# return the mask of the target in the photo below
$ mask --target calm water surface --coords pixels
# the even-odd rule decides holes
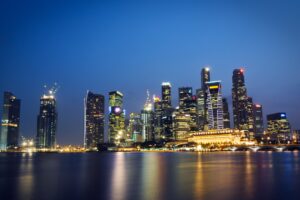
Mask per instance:
[[[267,200],[274,199],[300,199],[300,152],[259,152],[255,153],[247,152],[224,152],[220,153],[93,153],[71,154],[38,154],[0,153],[0,200],[25,199],[47,200],[95,199],[148,199],[152,200],[167,199],[228,199],[232,200],[239,199],[263,199]]]

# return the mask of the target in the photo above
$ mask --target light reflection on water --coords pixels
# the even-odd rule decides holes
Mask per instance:
[[[128,199],[216,199],[298,199],[298,188],[300,184],[300,163],[299,152],[224,152],[220,153],[97,153],[73,154],[0,154],[0,189],[1,199],[35,199],[39,200],[48,199],[111,199],[115,200]]]
[[[19,179],[18,186],[18,191],[16,195],[18,195],[19,199],[23,198],[24,199],[30,199],[34,188],[33,189],[34,186],[33,167],[32,158],[33,154],[31,153],[22,153],[22,157],[21,162],[19,166],[19,172],[17,172],[21,175]]]
[[[111,189],[112,199],[115,200],[119,200],[124,198],[125,193],[127,185],[126,184],[126,177],[127,175],[125,171],[127,167],[125,163],[125,157],[124,153],[120,152],[117,152],[115,155],[113,170],[112,177]]]

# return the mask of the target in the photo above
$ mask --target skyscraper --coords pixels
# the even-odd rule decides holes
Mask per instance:
[[[244,76],[244,70],[242,69],[235,69],[233,72],[232,80],[233,84],[232,91],[233,114],[234,124],[234,128],[242,130],[247,130],[248,132],[248,114],[247,110],[248,104],[248,99]]]
[[[231,127],[230,124],[230,116],[228,103],[227,98],[223,98],[222,100],[223,104],[223,119],[224,127],[225,129],[229,129]]]
[[[144,142],[144,140],[142,134],[143,129],[143,125],[141,117],[141,115],[136,113],[131,113],[130,115],[128,132],[129,132],[130,135],[132,135],[132,141],[135,142]]]
[[[125,140],[125,113],[123,109],[123,95],[121,92],[117,91],[113,91],[109,93],[109,142],[113,144],[115,144],[126,141]]]
[[[247,118],[248,130],[247,134],[249,139],[254,139],[254,120],[253,105],[253,101],[252,97],[248,97],[247,100]]]
[[[99,94],[95,94],[89,91],[88,92],[86,97],[84,100],[84,147],[88,149],[92,149],[97,148],[98,143],[99,144],[104,143],[104,127],[105,111],[104,113],[105,108],[104,103],[105,105],[105,99],[103,95]]]
[[[174,110],[172,107],[171,100],[172,99],[171,94],[171,84],[168,82],[163,82],[162,85],[162,104],[161,102],[162,108],[162,121],[161,119],[162,127],[162,139],[165,139],[169,140],[174,139],[173,134],[173,133],[172,114]]]
[[[55,91],[51,89],[47,92],[49,93],[43,95],[40,99],[40,109],[39,114],[37,118],[37,130],[36,147],[40,149],[55,149],[56,147],[56,142],[57,120],[57,115],[56,104]]]
[[[153,99],[154,101],[154,130],[155,140],[159,141],[160,140],[162,139],[163,130],[162,123],[162,102],[160,98],[156,96],[155,95]]]
[[[206,124],[206,98],[205,100],[206,93],[207,92],[202,89],[198,89],[196,90],[197,102],[197,108],[198,122],[198,126],[199,130],[203,131]]]
[[[12,93],[8,92],[4,92],[3,110],[2,117],[2,122],[1,126],[2,126],[1,132],[0,143],[0,150],[12,149],[13,148],[18,147],[19,143],[19,139],[20,119],[20,109],[21,103],[20,99],[17,99]]]
[[[224,125],[223,122],[223,108],[222,95],[222,91],[221,82],[219,81],[213,81],[205,83],[207,84],[207,114],[208,128],[211,129],[215,129],[220,130],[218,129],[223,129]]]
[[[206,127],[207,128],[208,121],[207,120],[207,85],[206,83],[210,81],[210,69],[207,67],[206,67],[201,70],[201,88],[196,90],[197,104],[198,123],[198,129],[203,131]]]
[[[204,90],[206,90],[206,82],[209,82],[210,80],[210,69],[207,67],[206,67],[202,69],[201,72],[201,88]]]
[[[276,138],[277,142],[280,143],[285,143],[290,139],[291,135],[291,129],[289,121],[288,121],[286,113],[280,112],[282,113],[276,113],[267,115],[267,132],[271,137],[272,138]]]
[[[260,138],[262,137],[264,132],[263,115],[263,110],[262,105],[258,104],[254,104],[253,107],[253,111],[254,127],[254,133],[256,138]]]
[[[190,127],[190,131],[195,132],[199,130],[198,126],[198,122],[197,105],[197,97],[193,95],[193,96],[186,100],[186,109],[185,107],[184,113],[190,115],[190,123],[189,121]]]
[[[182,112],[186,110],[187,110],[188,99],[189,101],[192,97],[193,96],[192,87],[181,87],[178,89],[179,103],[179,110]]]
[[[178,89],[179,93],[179,113],[177,114],[183,114],[181,113],[189,115],[189,120],[190,118],[189,124],[191,132],[192,131],[198,131],[198,123],[197,104],[197,97],[193,95],[193,92],[192,87],[182,87]]]
[[[149,91],[147,91],[147,99],[143,109],[142,108],[141,115],[142,123],[143,125],[142,134],[144,141],[154,141],[154,124],[153,117],[154,119],[153,106],[150,97]]]
[[[170,82],[163,82],[162,85],[162,107],[163,111],[165,109],[171,108],[172,107],[171,100],[171,86]]]

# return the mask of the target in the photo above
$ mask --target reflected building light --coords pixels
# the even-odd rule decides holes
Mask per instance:
[[[126,166],[125,159],[125,154],[122,152],[118,152],[115,154],[114,161],[115,159],[113,167],[114,166],[112,174],[111,191],[110,191],[112,199],[114,200],[119,199],[123,199],[125,195],[126,187],[126,181],[127,183],[125,170]]]

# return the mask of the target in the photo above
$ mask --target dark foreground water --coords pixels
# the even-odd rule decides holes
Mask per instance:
[[[263,199],[267,200],[276,199],[300,199],[300,152],[259,152],[255,153],[245,152],[225,152],[220,153],[93,153],[71,154],[28,154],[0,153],[0,200],[6,200],[22,199],[27,200],[32,199],[41,200],[48,199],[59,200],[90,199],[94,200],[99,199],[149,199],[153,200],[166,199],[228,199],[232,200],[245,199]]]

